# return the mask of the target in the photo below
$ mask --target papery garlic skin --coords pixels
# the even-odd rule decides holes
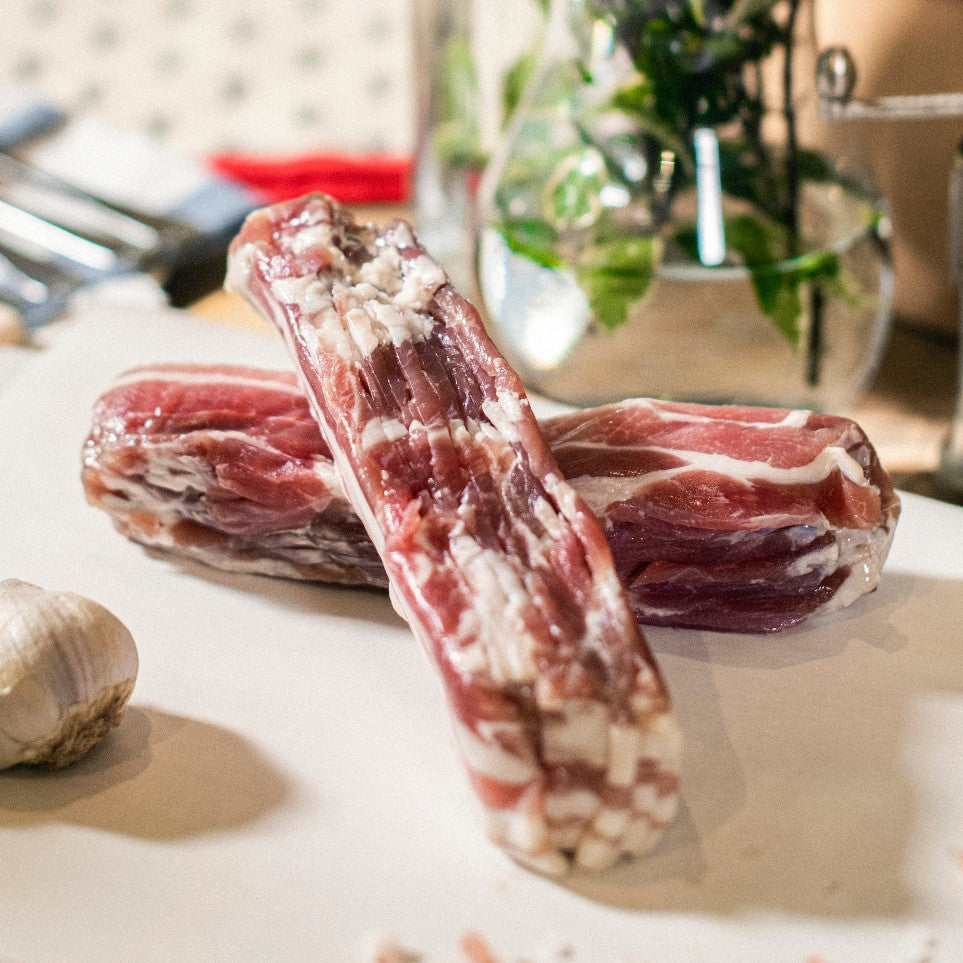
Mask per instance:
[[[0,769],[23,763],[61,768],[82,757],[118,722],[135,683],[139,658],[133,638],[121,621],[99,603],[72,593],[51,592],[13,578],[0,582]]]

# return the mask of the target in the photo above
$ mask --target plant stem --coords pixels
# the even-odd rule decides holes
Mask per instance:
[[[807,340],[806,367],[806,382],[808,386],[815,387],[819,385],[823,348],[823,319],[824,297],[822,288],[816,282],[809,282],[810,322]]]
[[[798,235],[799,219],[798,212],[800,188],[799,183],[798,150],[798,142],[795,107],[793,97],[794,80],[793,71],[794,35],[800,0],[789,0],[788,13],[785,28],[785,42],[783,76],[783,110],[786,126],[786,182],[783,212],[784,223],[789,232],[789,243],[791,247],[786,256],[793,257],[798,254]]]

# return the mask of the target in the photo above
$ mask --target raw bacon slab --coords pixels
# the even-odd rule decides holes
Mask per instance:
[[[229,366],[167,365],[138,368],[122,375],[95,405],[92,429],[84,447],[82,478],[88,501],[108,512],[119,531],[142,544],[184,555],[222,569],[354,585],[387,585],[382,562],[348,499],[294,374]]]
[[[571,864],[596,869],[651,847],[676,811],[680,737],[661,676],[628,608],[600,527],[581,499],[563,480],[538,430],[520,382],[488,339],[475,310],[453,291],[440,267],[423,252],[408,225],[398,220],[380,229],[354,223],[330,197],[312,195],[253,213],[233,243],[229,257],[229,282],[275,323],[290,348],[312,408],[354,506],[382,557],[395,599],[444,683],[459,750],[486,815],[490,837],[521,861],[548,873],[563,873]]]
[[[864,433],[849,419],[803,412],[682,405],[639,399],[544,420],[541,431],[572,486],[589,502],[608,537],[616,565],[639,622],[740,632],[776,631],[843,606],[876,587],[898,517],[899,502]],[[128,372],[98,402],[82,473],[89,500],[109,512],[122,532],[143,543],[183,553],[218,567],[347,584],[388,585],[379,557],[352,509],[294,374],[224,366],[165,365]]]

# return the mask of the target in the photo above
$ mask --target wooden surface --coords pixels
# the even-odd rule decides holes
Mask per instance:
[[[950,429],[956,404],[957,353],[951,338],[906,327],[897,322],[878,373],[866,395],[847,413],[862,425],[876,447],[884,464],[893,475],[898,487],[921,494],[961,502],[933,484],[933,473],[939,463],[940,451]]]

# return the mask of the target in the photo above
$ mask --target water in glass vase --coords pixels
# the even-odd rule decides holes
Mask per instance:
[[[876,210],[862,198],[835,184],[808,187],[804,213],[823,227],[850,227],[818,252],[832,267],[832,282],[825,290],[816,283],[799,285],[798,331],[789,338],[760,307],[759,282],[744,265],[706,267],[686,257],[663,256],[643,297],[629,308],[626,322],[611,331],[598,325],[575,272],[567,267],[548,267],[512,250],[501,232],[489,226],[480,237],[478,256],[480,281],[495,341],[534,391],[578,405],[594,405],[635,395],[724,404],[777,405],[839,411],[849,406],[873,375],[886,342],[892,293],[892,273],[888,259],[881,254],[876,224],[851,230],[859,208],[867,218]],[[773,275],[792,275],[794,264],[789,258],[773,265]]]

